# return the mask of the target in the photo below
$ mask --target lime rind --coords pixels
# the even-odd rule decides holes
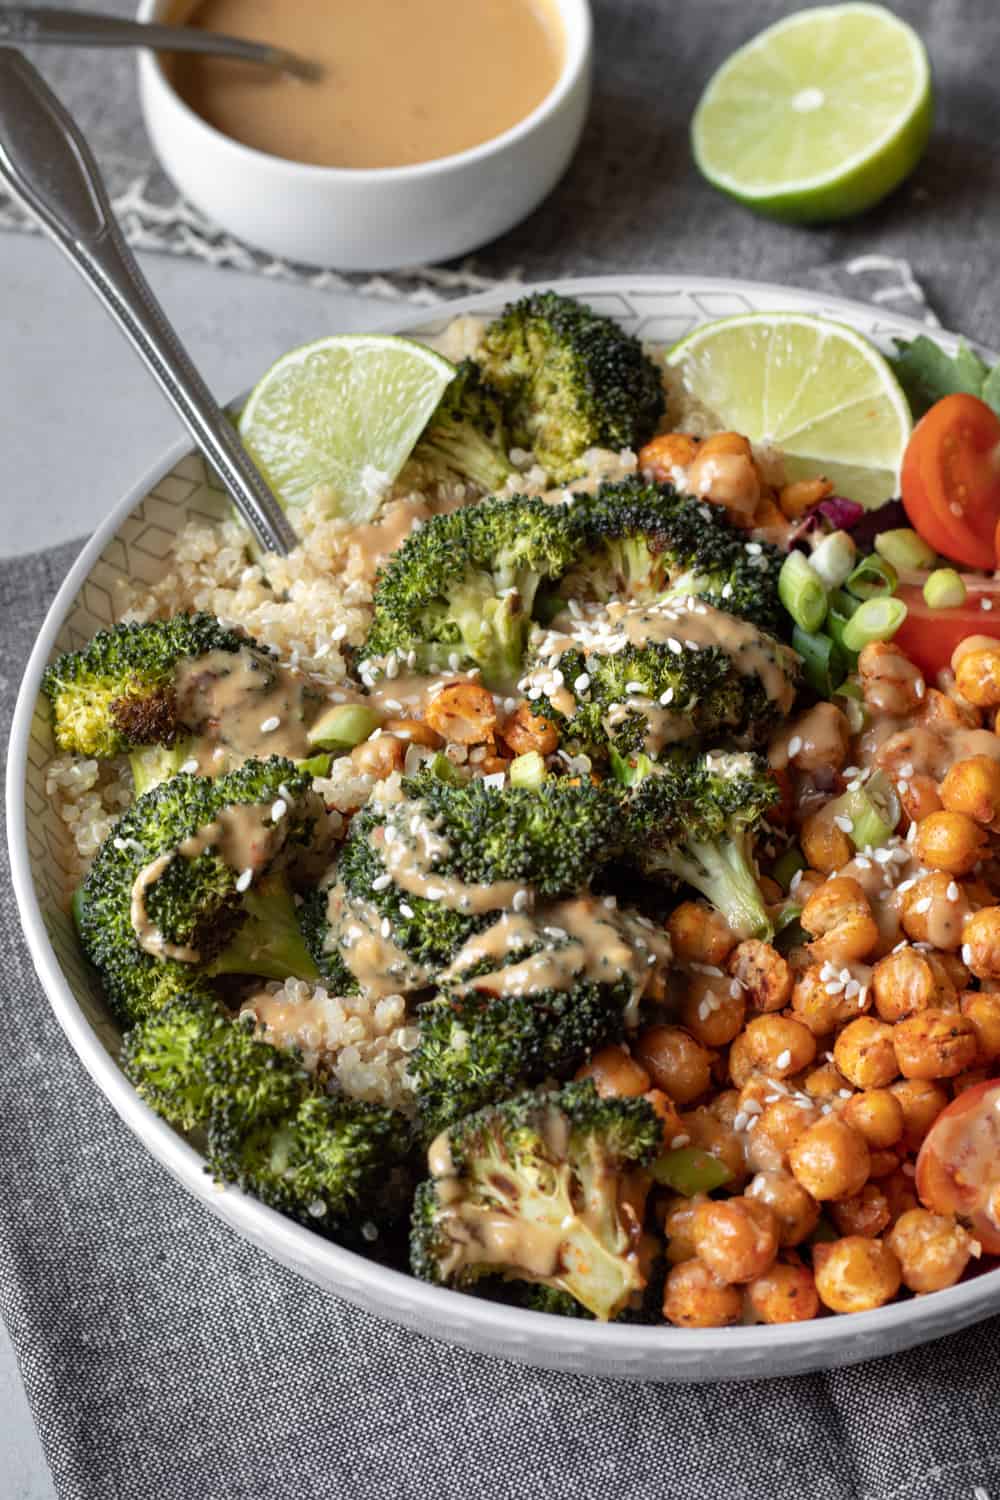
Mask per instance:
[[[924,44],[909,25],[879,5],[858,1],[799,12],[766,29],[727,59],[707,84],[692,120],[692,146],[697,166],[713,185],[755,211],[794,222],[832,221],[863,211],[893,190],[914,169],[927,144],[934,114],[930,67]]]
[[[384,495],[401,470],[455,372],[453,364],[417,341],[386,335],[335,335],[295,348],[275,362],[254,389],[240,417],[240,436],[282,503],[289,508],[304,505],[319,488],[329,496],[330,512],[357,523],[373,519]]]
[[[774,312],[739,315],[703,325],[671,347],[666,362],[680,371],[687,393],[724,427],[745,433],[755,444],[773,447],[783,452],[788,479],[826,475],[840,492],[873,508],[898,493],[898,470],[912,424],[908,402],[889,365],[875,347],[848,325],[806,314]]]

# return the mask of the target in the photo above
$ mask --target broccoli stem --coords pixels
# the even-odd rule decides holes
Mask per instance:
[[[292,893],[283,875],[273,873],[262,880],[244,896],[244,905],[249,914],[233,941],[213,962],[206,971],[211,976],[226,974],[247,974],[280,981],[294,977],[312,983],[320,982],[321,974],[309,952],[299,925],[297,910]]]
[[[680,846],[660,851],[652,857],[658,868],[698,890],[723,914],[733,930],[743,936],[769,940],[773,933],[773,925],[768,915],[763,896],[753,871],[748,839],[734,836],[724,844],[691,840]]]
[[[187,737],[178,739],[172,746],[151,745],[140,747],[130,752],[129,759],[136,797],[140,796],[178,773],[182,765],[190,758],[193,741]]]

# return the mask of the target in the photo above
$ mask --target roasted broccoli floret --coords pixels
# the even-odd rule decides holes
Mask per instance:
[[[269,1205],[315,1229],[353,1237],[361,1217],[386,1220],[400,1213],[407,1179],[404,1169],[410,1146],[410,1129],[401,1115],[377,1106],[321,1094],[292,1056],[255,1038],[247,1022],[228,1020],[211,1000],[180,996],[126,1035],[123,1050],[124,1070],[148,1104],[181,1130],[207,1129],[209,1167],[220,1180],[237,1183]]]
[[[329,911],[331,887],[322,883],[305,892],[298,910],[299,926],[308,950],[317,967],[328,990],[340,996],[357,993],[359,987],[356,979],[347,967],[337,946],[334,932],[331,927]]]
[[[638,1019],[638,1004],[656,966],[668,963],[671,952],[663,934],[641,916],[591,895],[539,905],[533,913],[506,913],[468,941],[438,978],[441,993],[418,1012],[419,1043],[410,1063],[422,1128],[429,1136],[476,1109],[510,1096],[528,1085],[571,1075],[596,1049],[621,1037]]]
[[[175,670],[180,661],[218,651],[234,654],[250,649],[267,658],[261,647],[241,633],[223,627],[215,617],[202,613],[146,623],[120,624],[97,634],[83,650],[64,653],[47,669],[41,685],[51,704],[55,742],[60,749],[98,758],[111,757],[144,745],[173,746],[185,726],[179,721],[174,689]]]
[[[494,1278],[492,1282],[479,1283],[475,1290],[483,1295],[511,1306],[555,1316],[591,1320],[594,1316],[567,1292],[550,1286],[522,1281],[514,1282]],[[647,1284],[632,1296],[613,1321],[636,1325],[657,1325],[663,1322],[663,1297],[668,1266],[659,1241],[649,1234],[643,1236],[639,1252],[641,1269]]]
[[[537,628],[532,636],[525,673],[519,683],[535,713],[557,725],[563,747],[603,759],[612,751],[626,755],[641,751],[656,757],[679,741],[722,731],[760,742],[791,709],[797,688],[798,660],[790,648],[753,625],[697,603],[693,607],[667,602],[630,606],[586,606],[557,616],[547,629]]]
[[[285,759],[276,758],[251,762],[217,779],[180,775],[140,797],[124,815],[97,854],[76,902],[78,930],[84,951],[100,972],[110,1003],[125,1025],[144,1017],[173,995],[196,987],[203,994],[212,978],[224,974],[317,980],[320,975],[303,942],[286,870],[296,857],[304,857],[323,822],[323,803],[311,789],[311,778]]]
[[[509,434],[514,444],[532,452],[555,481],[565,482],[582,473],[586,451],[596,447],[617,450],[639,447],[652,436],[665,405],[661,376],[638,340],[626,334],[617,323],[571,298],[547,291],[527,297],[509,307],[487,327],[474,357],[488,380],[502,395]]]
[[[604,603],[623,600],[640,602],[701,600],[776,635],[785,623],[776,586],[784,554],[772,544],[747,540],[746,534],[729,525],[722,508],[678,493],[672,486],[632,477],[602,485],[594,495],[576,496],[571,513],[581,539],[578,560],[557,586],[561,598]]]
[[[387,925],[386,934],[406,958],[425,969],[408,988],[424,988],[471,934],[489,924],[500,910],[527,903],[532,891],[543,897],[557,897],[585,890],[598,866],[612,856],[620,839],[621,812],[613,789],[549,777],[538,790],[491,786],[479,778],[464,784],[445,782],[429,768],[403,782],[403,801],[373,800],[354,820],[336,867],[349,904],[364,903]]]
[[[423,433],[412,456],[435,476],[451,473],[471,482],[486,492],[500,490],[515,471],[508,458],[503,413],[499,395],[490,388],[473,361],[467,359],[462,361]]]
[[[478,666],[487,685],[505,691],[518,677],[537,588],[543,579],[556,579],[574,560],[574,539],[567,508],[520,496],[509,500],[490,499],[433,517],[394,552],[376,584],[372,625],[361,658],[404,660],[417,670],[430,672]]]
[[[647,1179],[644,1170],[658,1151],[663,1126],[645,1098],[601,1099],[590,1081],[567,1085],[555,1092],[522,1095],[466,1117],[434,1142],[428,1154],[432,1177],[418,1188],[414,1203],[411,1238],[411,1268],[421,1278],[470,1290],[485,1276],[499,1275],[566,1291],[598,1319],[614,1319],[645,1285],[640,1252]]]
[[[745,937],[771,937],[772,926],[755,872],[754,844],[756,831],[769,808],[779,799],[779,788],[764,760],[748,753],[713,751],[692,756],[677,752],[661,766],[640,763],[618,768],[623,780],[634,782],[626,797],[627,839],[630,856],[646,876],[689,885],[706,897],[726,918],[733,930]]]

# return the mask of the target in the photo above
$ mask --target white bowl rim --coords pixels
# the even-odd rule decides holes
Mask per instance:
[[[141,51],[137,62],[144,87],[160,89],[191,125],[206,132],[216,147],[230,151],[236,164],[287,171],[289,176],[302,180],[307,186],[325,182],[354,186],[375,186],[416,183],[427,177],[476,165],[518,143],[555,114],[583,79],[590,64],[593,42],[593,19],[590,0],[550,0],[559,10],[559,19],[566,36],[566,55],[556,83],[528,114],[500,134],[463,151],[397,167],[336,167],[300,162],[243,144],[211,124],[189,106],[170,82],[155,52]],[[151,18],[158,0],[140,0],[136,19],[147,22]],[[575,12],[572,26],[568,23],[566,11]]]
[[[60,967],[47,934],[31,876],[26,831],[25,771],[32,721],[43,672],[65,616],[100,555],[134,507],[192,448],[183,437],[127,492],[81,550],[48,611],[24,673],[14,713],[7,757],[7,829],[13,884],[28,948],[56,1018],[87,1071],[124,1122],[181,1184],[224,1221],[258,1245],[272,1246],[275,1256],[327,1291],[345,1271],[347,1284],[364,1286],[370,1307],[389,1320],[434,1328],[436,1336],[448,1340],[449,1312],[456,1310],[456,1292],[426,1283],[340,1247],[275,1212],[235,1187],[221,1189],[206,1176],[203,1158],[139,1099],[88,1023]],[[840,1363],[850,1363],[850,1342],[857,1339],[859,1359],[873,1358],[872,1336],[886,1335],[890,1347],[905,1347],[936,1337],[992,1314],[1000,1304],[1000,1267],[935,1294],[844,1317],[832,1316],[795,1324],[701,1329],[589,1322],[518,1309],[467,1296],[461,1297],[462,1344],[483,1348],[505,1345],[508,1357],[530,1362],[531,1352],[564,1346],[592,1356],[600,1373],[621,1359],[623,1375],[637,1355],[667,1368],[673,1355],[705,1366],[704,1378],[726,1378],[708,1370],[727,1356],[773,1355],[806,1344],[812,1349],[806,1368],[824,1368],[823,1351],[838,1349]],[[638,274],[558,280],[516,288],[517,295],[548,289],[583,295],[644,291],[661,294],[691,289],[729,293],[747,288],[770,297],[787,295],[792,312],[797,298],[812,310],[871,318],[872,308],[865,303],[778,284],[711,276]],[[441,319],[479,311],[495,296],[513,294],[514,289],[500,288],[426,308],[391,325],[400,332],[415,331]],[[894,327],[927,334],[926,324],[889,313]],[[954,350],[957,337],[935,328],[934,338]],[[638,1371],[640,1378],[657,1378],[647,1362]]]

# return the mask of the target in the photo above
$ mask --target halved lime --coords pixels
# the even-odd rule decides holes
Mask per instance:
[[[860,1],[801,11],[768,28],[734,54],[713,75],[700,99],[692,123],[692,145],[697,166],[713,185],[760,212],[794,222],[831,221],[863,211],[894,189],[918,163],[928,140],[933,114],[930,66],[924,45],[912,28],[882,7]]]
[[[788,479],[826,475],[840,494],[873,508],[898,493],[898,471],[912,424],[908,403],[885,358],[865,339],[844,324],[797,313],[759,313],[719,320],[701,327],[672,347],[667,364],[678,369],[689,398],[708,411],[721,428],[745,433],[754,443],[772,445],[783,451]]]
[[[319,485],[329,489],[331,512],[358,523],[372,519],[385,492],[400,471],[456,370],[449,361],[417,342],[394,336],[334,335],[292,350],[271,367],[254,389],[239,420],[241,438],[284,506],[304,505]]]

